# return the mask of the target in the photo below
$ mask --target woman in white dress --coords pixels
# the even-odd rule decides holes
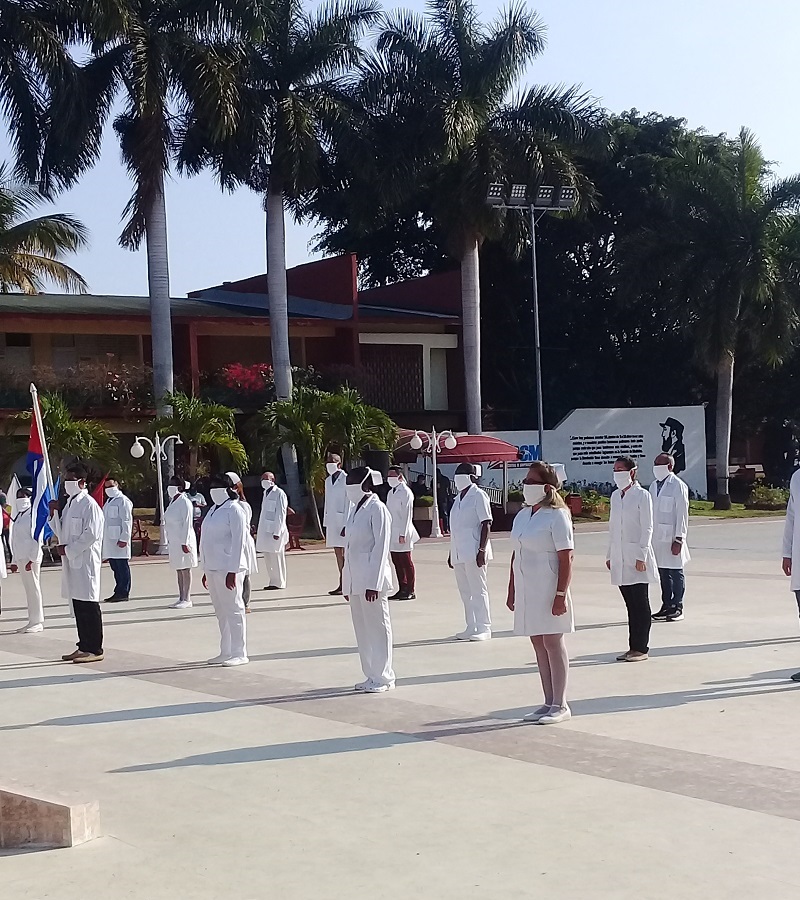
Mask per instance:
[[[168,545],[169,563],[172,569],[176,571],[179,599],[169,608],[180,609],[192,607],[191,595],[192,571],[198,564],[197,542],[194,527],[194,505],[185,493],[189,484],[179,477],[172,477],[167,488],[169,503],[165,511],[164,520]]]
[[[511,534],[513,551],[508,592],[507,607],[514,612],[514,634],[529,636],[535,652],[544,695],[544,704],[524,717],[524,721],[555,725],[572,717],[566,698],[569,663],[564,634],[575,631],[570,589],[574,543],[571,517],[558,490],[560,483],[555,467],[543,462],[534,462],[522,484],[526,505],[515,517]]]
[[[220,653],[208,661],[208,665],[239,666],[247,663],[245,609],[242,594],[244,577],[248,570],[247,538],[249,529],[244,508],[238,501],[238,495],[229,476],[220,473],[210,479],[210,494],[213,505],[202,522],[200,548],[200,562],[204,570],[203,585],[209,592],[220,629]]]

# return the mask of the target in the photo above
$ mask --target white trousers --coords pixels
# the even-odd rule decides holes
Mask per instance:
[[[40,582],[40,574],[41,564],[37,562],[31,562],[31,571],[27,571],[25,565],[21,565],[19,570],[26,595],[28,608],[28,626],[44,624],[43,601]]]
[[[487,579],[487,566],[479,567],[474,560],[469,562],[454,564],[454,570],[457,584],[465,610],[466,630],[472,633],[484,633],[491,632],[491,623],[490,604]]]
[[[246,644],[246,627],[245,608],[242,595],[244,573],[236,573],[236,585],[234,590],[229,590],[226,586],[226,572],[206,571],[206,579],[209,592],[220,629],[220,656],[224,659],[247,657]]]
[[[267,573],[269,580],[268,582],[269,586],[277,587],[283,589],[286,587],[286,572],[285,549],[279,551],[274,553],[270,552],[265,552],[264,557]]]
[[[349,602],[362,669],[365,677],[378,684],[395,684],[395,675],[392,668],[392,630],[389,610],[388,593],[381,593],[375,601],[368,602],[363,595],[350,595]]]

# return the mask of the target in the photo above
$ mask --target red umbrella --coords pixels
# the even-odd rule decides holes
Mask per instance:
[[[456,448],[448,449],[442,445],[442,449],[437,453],[437,462],[443,464],[509,462],[517,461],[521,455],[518,447],[500,439],[485,435],[458,435]],[[410,442],[416,432],[402,428],[393,455],[396,462],[414,462],[422,452],[411,449]],[[427,442],[423,440],[423,451]]]

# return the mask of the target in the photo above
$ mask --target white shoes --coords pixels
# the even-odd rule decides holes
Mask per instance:
[[[455,640],[464,641],[470,640],[475,633],[472,629],[468,629],[463,632],[459,633],[455,635]]]
[[[207,665],[212,666],[217,666],[221,665],[226,661],[226,657],[219,655],[215,657],[207,660]]]
[[[227,659],[222,662],[222,667],[232,667],[244,665],[250,662],[248,657],[235,657],[233,658]]]
[[[551,707],[550,712],[539,719],[538,724],[542,725],[557,724],[569,720],[571,717],[571,712],[569,707]]]
[[[354,687],[355,692],[370,693],[381,693],[396,688],[394,683],[389,684],[377,683],[368,678],[365,682],[357,683]]]
[[[191,608],[193,604],[191,600],[179,600],[173,604],[168,608],[175,609],[180,609]]]
[[[522,717],[524,722],[537,723],[545,716],[549,715],[551,708],[550,706],[544,705]]]
[[[485,641],[491,639],[492,635],[491,631],[487,631],[483,632],[474,633],[469,636],[469,641]]]
[[[27,634],[38,633],[42,632],[44,628],[43,624],[35,624],[33,625],[29,625],[17,630],[17,634]]]

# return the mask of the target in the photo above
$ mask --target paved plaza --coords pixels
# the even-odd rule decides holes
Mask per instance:
[[[21,584],[12,576],[4,583],[0,641],[0,778],[100,802],[104,837],[71,850],[4,854],[0,860],[0,895],[6,900],[82,900],[86,898],[160,900],[340,900],[512,900],[516,898],[796,898],[800,889],[800,688],[786,677],[800,667],[800,630],[795,602],[779,569],[781,520],[693,523],[685,622],[653,625],[651,661],[637,665],[615,664],[614,655],[627,647],[623,605],[603,566],[606,537],[600,526],[578,534],[574,591],[578,632],[570,637],[572,721],[558,726],[520,725],[520,716],[541,701],[530,643],[511,635],[511,614],[504,608],[510,543],[499,536],[490,570],[495,639],[484,644],[452,642],[464,621],[443,544],[428,541],[417,548],[418,602],[393,604],[398,690],[382,695],[355,695],[351,685],[361,677],[347,605],[325,593],[335,584],[333,556],[326,551],[288,554],[290,588],[281,594],[256,591],[247,630],[251,665],[229,671],[201,664],[217,650],[216,620],[197,577],[193,610],[173,611],[174,575],[162,560],[135,564],[132,602],[105,607],[106,659],[85,668],[52,661],[74,648],[73,626],[58,596],[58,571],[44,573],[48,627],[42,635],[9,634],[24,623]]]

